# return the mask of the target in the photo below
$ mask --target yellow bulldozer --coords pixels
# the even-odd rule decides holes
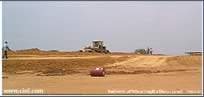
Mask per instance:
[[[82,52],[91,52],[104,53],[110,53],[110,51],[106,49],[106,46],[104,46],[103,41],[99,40],[94,40],[93,42],[92,40],[92,45],[84,48],[79,51]]]

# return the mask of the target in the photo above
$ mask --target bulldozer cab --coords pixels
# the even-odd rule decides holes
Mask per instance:
[[[96,48],[103,49],[103,41],[96,40],[92,42],[93,48]]]

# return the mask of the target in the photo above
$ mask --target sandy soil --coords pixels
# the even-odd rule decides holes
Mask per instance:
[[[150,55],[152,56],[144,55],[122,54],[82,54],[68,53],[60,55],[56,53],[54,54],[45,54],[47,53],[33,55],[26,52],[18,52],[18,54],[12,54],[8,60],[3,60],[3,94],[10,94],[5,92],[5,90],[12,89],[42,89],[44,90],[43,94],[116,94],[139,94],[134,92],[138,90],[145,91],[155,90],[176,91],[182,91],[181,95],[182,94],[192,94],[192,91],[196,92],[196,94],[200,94],[202,87],[202,69],[202,56],[179,56],[157,55]],[[90,70],[96,67],[104,67],[106,71],[106,77],[92,77],[88,74]]]
[[[108,75],[104,77],[91,77],[87,75],[80,74],[76,74],[63,76],[38,76],[31,74],[13,75],[9,75],[8,78],[3,80],[3,88],[4,90],[9,89],[21,89],[23,88],[28,89],[26,88],[35,89],[43,89],[45,94],[122,94],[120,93],[113,93],[110,91],[124,91],[135,90],[146,91],[155,90],[176,91],[200,91],[201,93],[201,74],[197,72],[181,72],[179,73],[172,73],[164,74],[166,73],[148,74],[130,74],[126,75],[122,74],[116,75]],[[127,93],[130,94],[135,94],[134,92],[132,93]],[[121,93],[124,94],[126,93]],[[181,93],[184,94],[186,93]]]

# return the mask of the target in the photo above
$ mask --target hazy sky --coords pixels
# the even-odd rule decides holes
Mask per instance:
[[[203,6],[202,1],[3,1],[3,41],[7,40],[11,49],[39,48],[45,50],[50,50],[55,49],[60,50],[71,51],[78,50],[91,43],[92,40],[103,40],[110,51],[120,51],[133,52],[137,48],[141,48],[152,47],[155,53],[166,53],[171,54],[182,53],[186,51],[202,51],[202,8]]]

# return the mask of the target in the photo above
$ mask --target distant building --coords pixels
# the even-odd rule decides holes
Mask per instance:
[[[185,52],[186,55],[195,56],[197,55],[200,56],[202,55],[202,52],[198,52],[200,51],[196,52]]]

